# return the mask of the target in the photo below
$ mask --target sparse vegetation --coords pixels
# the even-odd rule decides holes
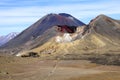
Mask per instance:
[[[34,52],[30,52],[26,54],[21,56],[22,57],[39,57],[38,53]]]
[[[116,65],[120,66],[120,54],[104,54],[100,55],[94,55],[88,58],[88,60],[92,61],[91,62],[105,65]]]
[[[55,57],[58,58],[62,60],[89,60],[93,63],[101,64],[106,65],[115,65],[120,66],[120,54],[107,54],[109,53],[105,54],[94,54],[90,53],[92,54],[81,54],[83,55],[79,54],[67,54],[63,56],[59,56]]]

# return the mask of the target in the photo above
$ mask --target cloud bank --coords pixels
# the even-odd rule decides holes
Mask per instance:
[[[49,13],[68,13],[79,19],[84,22],[87,23],[93,18],[100,14],[104,14],[117,19],[120,19],[119,15],[120,13],[119,6],[120,8],[119,2],[120,4],[120,0],[99,0],[101,1],[95,0],[56,0],[58,1],[54,0],[21,0],[20,1],[14,0],[1,0],[0,3],[0,29],[7,30],[3,32],[5,33],[1,32],[0,33],[1,34],[6,34],[8,32],[13,32],[15,30],[19,31],[17,29],[18,27],[20,31],[21,31],[28,27],[43,16]]]

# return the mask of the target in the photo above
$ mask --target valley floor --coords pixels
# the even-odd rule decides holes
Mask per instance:
[[[91,61],[81,60],[40,60],[40,58],[30,58],[12,57],[8,57],[0,56],[0,80],[120,80],[120,66],[114,66],[102,65],[89,62]]]

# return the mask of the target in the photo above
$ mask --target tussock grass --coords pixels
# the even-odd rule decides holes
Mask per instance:
[[[67,54],[63,56],[59,56],[55,57],[58,58],[62,60],[88,60],[92,62],[93,63],[101,64],[106,65],[115,65],[120,66],[120,54],[111,54],[105,53],[107,54]]]

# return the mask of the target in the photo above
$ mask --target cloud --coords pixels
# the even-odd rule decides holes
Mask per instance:
[[[106,0],[102,0],[98,1],[94,0],[58,0],[60,1],[52,0],[53,1],[47,0],[22,0],[18,1],[14,0],[1,0],[0,5],[1,5],[0,10],[0,28],[4,26],[11,25],[18,26],[18,24],[22,24],[23,26],[27,23],[28,25],[32,24],[43,16],[49,13],[64,13],[62,12],[68,13],[72,15],[81,20],[83,20],[83,22],[85,22],[95,17],[100,14],[112,15],[116,14],[120,14],[120,9],[119,11],[120,4],[119,6],[120,1],[118,0],[110,0],[112,1]]]
[[[2,18],[2,20],[0,22],[4,23],[4,21],[9,22],[7,23],[14,22],[13,20],[20,22],[24,22],[22,21],[28,22],[26,21],[30,22],[30,20],[32,21],[38,19],[46,14],[51,13],[57,13],[64,12],[69,13],[76,17],[81,18],[92,16],[94,15],[103,13],[104,14],[119,14],[120,12],[119,8],[115,8],[115,7],[119,7],[119,5],[118,4],[120,3],[115,4],[109,2],[109,4],[105,3],[104,4],[102,3],[98,5],[99,4],[92,4],[94,3],[90,4],[89,3],[87,4],[79,4],[81,3],[75,4],[60,5],[58,6],[39,6],[23,7],[18,7],[12,8],[8,10],[1,10],[0,13],[0,18]]]
[[[57,5],[39,6],[34,6],[18,7],[14,7],[10,9],[6,10],[1,10],[0,12],[0,16],[38,16],[44,13],[44,14],[46,13],[55,12],[59,13],[60,12],[74,12],[72,13],[76,14],[75,12],[81,13],[81,12],[85,13],[86,12],[96,13],[96,11],[107,13],[112,13],[110,14],[115,13],[120,13],[119,7],[119,3],[115,2],[114,3],[110,2],[107,2],[103,3],[89,3],[83,4],[79,3],[75,4],[63,4],[56,6]],[[115,11],[113,13],[112,9],[113,10]],[[112,11],[112,12],[108,12],[108,11]],[[84,15],[88,15],[87,13]]]
[[[24,30],[26,28],[22,27],[0,27],[1,32],[0,30],[0,36],[10,34],[8,33],[15,32],[20,32]]]

